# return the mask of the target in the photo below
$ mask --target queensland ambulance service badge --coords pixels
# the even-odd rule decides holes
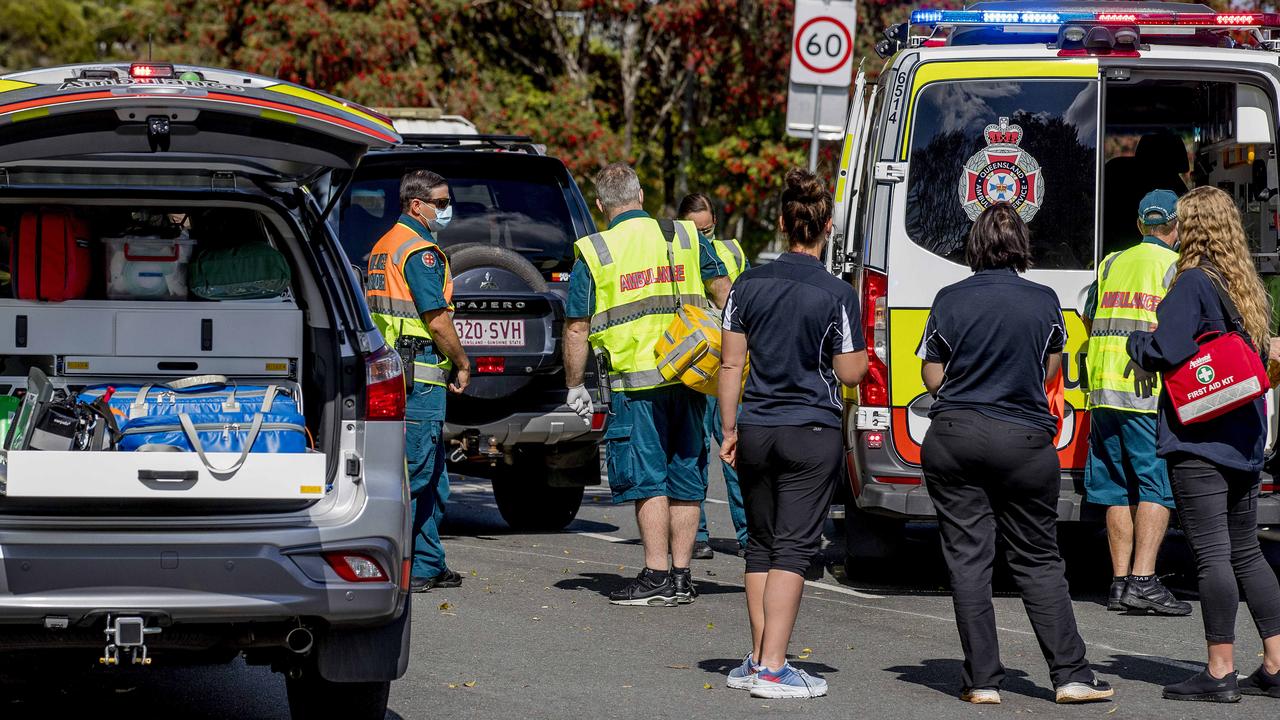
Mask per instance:
[[[988,146],[971,156],[966,162],[959,186],[959,194],[964,210],[970,219],[974,220],[989,206],[999,203],[1009,203],[1027,223],[1036,215],[1044,199],[1044,184],[1039,163],[1019,145],[1024,132],[1018,124],[1010,124],[1008,117],[1001,117],[997,124],[990,124],[983,130]]]

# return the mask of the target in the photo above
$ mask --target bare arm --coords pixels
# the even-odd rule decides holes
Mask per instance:
[[[944,380],[944,367],[942,363],[928,362],[924,362],[922,366],[922,379],[929,394],[936,398],[939,390]]]
[[[570,318],[566,321],[564,333],[564,360],[566,385],[571,388],[583,385],[588,352],[589,321],[584,318]],[[599,380],[604,383],[604,378]]]
[[[1061,368],[1062,361],[1062,357],[1061,353],[1052,353],[1047,360],[1046,365],[1046,373],[1045,380],[1055,376]]]
[[[833,357],[833,365],[836,376],[845,386],[855,387],[861,383],[868,369],[869,364],[868,353],[864,350],[856,352],[838,354]]]
[[[747,347],[746,336],[741,333],[725,330],[722,334],[722,361],[719,375],[717,396],[719,401],[724,440],[721,444],[721,458],[732,466],[736,463],[737,428],[738,407],[741,394],[743,372],[747,357]]]
[[[717,309],[723,309],[727,301],[728,296],[732,287],[732,283],[727,276],[718,276],[706,282],[705,286],[707,291],[708,296]]]
[[[456,333],[452,320],[452,314],[446,307],[422,313],[422,319],[429,327],[432,340],[436,346],[452,363],[456,371],[456,380],[448,387],[453,393],[462,393],[469,384],[471,368],[469,359]]]

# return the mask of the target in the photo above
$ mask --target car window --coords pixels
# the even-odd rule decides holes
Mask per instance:
[[[528,172],[518,177],[505,177],[499,173],[449,172],[450,167],[428,162],[423,164],[444,176],[449,182],[454,211],[453,221],[438,236],[438,243],[445,248],[465,243],[479,243],[504,247],[517,252],[541,268],[548,269],[568,263],[573,257],[572,244],[577,239],[560,179],[553,175]],[[353,183],[343,207],[339,225],[343,245],[353,263],[364,264],[373,245],[399,218],[401,211],[399,197],[400,171],[398,167],[390,176],[365,177]]]
[[[937,82],[926,86],[920,93],[914,112],[907,194],[906,227],[911,241],[935,254],[963,264],[966,237],[972,223],[984,208],[996,202],[1011,202],[1030,226],[1035,267],[1042,269],[1086,269],[1094,266],[1098,115],[1097,85],[1094,81],[1061,80]]]

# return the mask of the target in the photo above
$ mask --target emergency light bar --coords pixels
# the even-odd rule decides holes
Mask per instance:
[[[1170,26],[1200,28],[1245,29],[1280,28],[1280,13],[1205,13],[1133,12],[1082,12],[1078,11],[1056,12],[1048,10],[1026,11],[954,10],[915,10],[910,17],[911,24],[930,27],[947,26],[1057,26],[1071,23],[1116,24],[1146,26]]]

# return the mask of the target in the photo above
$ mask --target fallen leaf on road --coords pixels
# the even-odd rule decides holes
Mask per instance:
[[[690,666],[685,664],[676,664],[672,665],[665,666],[670,669],[674,669],[685,670],[690,669]]]
[[[1118,710],[1118,706],[1109,709],[1106,714],[1113,714]]]
[[[563,554],[568,555],[570,554],[570,551],[566,549],[567,550],[563,550]]]
[[[712,630],[715,628],[714,623],[707,623],[707,626],[706,626],[708,630]]]
[[[476,686],[476,681],[472,680],[473,681],[467,681],[463,683],[462,683],[464,687],[471,688]]]
[[[713,686],[709,683],[704,683],[703,688],[705,690],[711,690]]]
[[[583,560],[578,560],[577,563],[580,564],[584,564],[587,562]]]
[[[458,684],[456,683],[450,683],[446,686],[450,689],[454,689],[458,688]]]
[[[549,609],[549,607],[548,605],[545,605],[541,606],[541,609]]]
[[[447,601],[441,603],[438,608],[440,611],[445,612],[451,610],[453,606]]]
[[[570,572],[569,569],[570,568],[564,568],[562,572],[563,574],[567,574]]]
[[[473,570],[469,574],[473,577],[479,576],[478,575],[477,571]]]
[[[625,566],[623,565],[619,565],[618,568],[619,571],[623,571],[625,570]]]
[[[808,652],[803,652],[797,656],[797,659],[801,660],[805,660],[809,658],[812,654]]]
[[[541,621],[541,618],[536,616],[531,618],[534,621]]]

